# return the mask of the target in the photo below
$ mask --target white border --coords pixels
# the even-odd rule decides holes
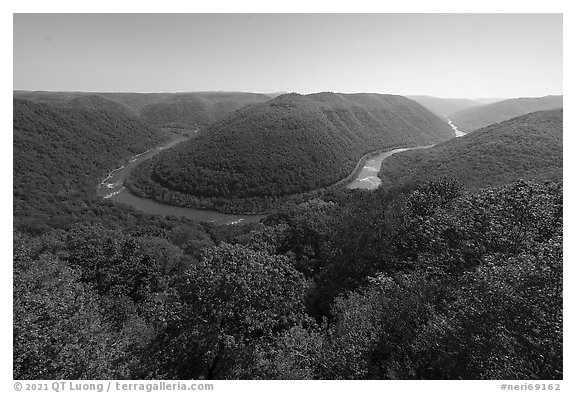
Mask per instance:
[[[76,12],[89,13],[96,12],[149,13],[184,12],[320,12],[375,12],[392,13],[415,12],[424,13],[459,12],[469,13],[486,12],[530,12],[564,13],[564,70],[568,70],[564,77],[565,132],[564,137],[565,161],[565,250],[564,263],[565,290],[564,381],[559,381],[562,391],[575,391],[574,376],[574,313],[571,306],[574,299],[574,291],[571,282],[574,278],[573,258],[574,252],[573,224],[575,215],[572,169],[576,168],[570,149],[574,146],[574,124],[572,91],[574,79],[572,73],[576,68],[574,57],[575,16],[570,1],[517,1],[487,0],[471,2],[449,0],[407,0],[390,2],[357,0],[345,2],[314,2],[310,0],[296,0],[279,2],[252,0],[196,2],[192,1],[124,2],[117,0],[101,0],[97,2],[86,2],[67,0],[10,1],[2,4],[1,35],[3,53],[2,94],[3,121],[5,125],[2,144],[7,152],[2,159],[2,179],[12,178],[12,141],[10,127],[12,112],[12,87],[13,63],[7,59],[12,57],[12,13]],[[267,392],[273,389],[279,393],[303,389],[307,391],[326,389],[332,391],[351,391],[360,389],[381,392],[385,389],[391,391],[492,392],[499,391],[500,381],[288,381],[223,381],[216,382],[217,392],[242,390]],[[12,326],[10,322],[12,298],[12,272],[10,268],[12,257],[12,193],[7,189],[2,194],[2,259],[3,263],[1,276],[2,300],[2,312],[5,317],[2,330],[1,380],[6,391],[13,391],[11,342],[12,336]],[[525,381],[509,381],[522,385]]]

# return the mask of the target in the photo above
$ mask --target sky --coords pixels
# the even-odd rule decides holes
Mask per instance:
[[[363,92],[462,98],[507,98],[563,94],[562,14],[13,14],[13,88],[19,90],[140,92],[220,91],[281,92],[297,92],[303,94],[325,91],[348,93]]]

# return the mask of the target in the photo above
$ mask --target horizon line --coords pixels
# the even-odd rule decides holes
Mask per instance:
[[[303,93],[295,91],[279,91],[263,92],[235,90],[206,90],[158,91],[98,91],[94,90],[90,91],[78,90],[37,90],[19,89],[13,88],[13,92],[33,92],[60,93],[83,93],[106,94],[185,94],[208,93],[237,93],[250,94],[273,95],[296,94],[305,95],[325,93],[344,94],[371,94],[394,95],[408,97],[426,97],[442,99],[466,99],[471,100],[490,99],[501,100],[527,98],[540,98],[552,96],[563,96],[563,92],[559,94],[552,93],[541,95],[526,95],[510,97],[483,96],[479,97],[467,97],[463,96],[455,97],[445,97],[436,95],[424,94],[404,94],[376,92],[350,92],[320,91],[307,93]]]

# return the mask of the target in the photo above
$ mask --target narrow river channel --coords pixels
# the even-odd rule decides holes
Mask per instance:
[[[394,154],[404,151],[413,149],[415,148],[400,148],[384,152],[378,153],[368,158],[364,165],[354,180],[349,183],[345,188],[352,189],[359,189],[372,190],[378,188],[382,183],[381,179],[377,177],[379,171],[380,171],[383,161]]]
[[[459,131],[457,126],[453,124],[452,120],[451,119],[447,119],[448,124],[451,126],[455,133],[456,137],[460,137],[466,135],[466,132]]]
[[[131,206],[146,213],[164,216],[184,217],[203,222],[208,222],[225,225],[260,221],[265,215],[251,215],[229,214],[213,211],[167,205],[154,200],[134,195],[124,185],[124,180],[138,164],[150,159],[162,151],[190,138],[185,136],[176,136],[172,141],[162,146],[153,148],[130,158],[126,164],[112,171],[108,175],[97,187],[97,193],[100,197]],[[345,187],[349,189],[354,189],[358,188],[368,190],[376,189],[382,182],[377,176],[383,162],[387,158],[396,153],[415,148],[400,148],[384,152],[377,153],[367,159],[363,167],[352,181]]]

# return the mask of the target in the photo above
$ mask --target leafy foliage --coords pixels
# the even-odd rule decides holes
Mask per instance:
[[[88,213],[84,211],[90,203],[97,185],[107,172],[118,166],[130,156],[143,151],[162,140],[163,135],[151,126],[127,113],[116,104],[99,97],[86,97],[81,100],[75,100],[63,107],[54,107],[14,98],[14,128],[13,132],[14,164],[14,204],[15,226],[19,228],[40,228],[44,225],[62,226],[69,217]],[[92,206],[92,215],[98,214],[98,209]]]
[[[163,348],[160,367],[169,377],[182,378],[223,378],[236,372],[239,361],[249,362],[251,345],[299,323],[304,318],[303,297],[307,284],[303,277],[291,265],[287,257],[271,255],[265,252],[254,251],[240,246],[223,243],[219,246],[205,250],[198,264],[194,265],[179,281],[177,311],[167,323],[167,333],[157,345]]]
[[[74,98],[66,97],[55,93],[48,96],[62,100],[44,104],[14,98],[14,228],[39,235],[55,228],[68,229],[79,222],[85,222],[123,229],[139,236],[159,236],[172,240],[191,254],[198,254],[200,249],[213,243],[203,226],[185,219],[168,218],[144,214],[128,207],[103,200],[95,195],[96,186],[107,173],[135,154],[157,144],[166,136],[164,132],[134,116],[117,103],[98,96],[84,95]]]
[[[18,235],[15,239],[14,281],[14,376],[20,379],[62,379],[103,378],[108,375],[111,364],[117,354],[105,349],[111,349],[112,339],[108,334],[108,327],[94,298],[94,293],[89,286],[81,282],[78,271],[69,267],[57,257],[49,254],[31,255],[24,240]]]
[[[190,264],[173,246],[161,248],[151,247],[150,240],[146,240],[147,252],[142,251],[138,240],[113,231],[107,231],[100,227],[79,227],[69,232],[57,231],[32,239],[20,234],[15,234],[14,282],[14,377],[20,379],[100,379],[110,377],[121,379],[139,379],[143,365],[148,363],[145,351],[162,322],[166,297],[169,293],[168,285],[174,276],[167,273],[165,267],[177,265],[184,267]],[[114,259],[105,257],[120,251],[123,257],[122,266],[113,265]]]
[[[424,376],[439,378],[526,379],[556,379],[562,376],[562,243],[560,238],[554,237],[548,241],[518,255],[506,258],[501,256],[490,258],[486,264],[464,275],[460,281],[462,286],[454,295],[455,299],[443,314],[435,315],[419,339],[419,344],[426,347],[423,362],[427,362]]]
[[[191,257],[165,239],[135,236],[97,226],[78,226],[32,238],[15,236],[15,377],[47,377],[189,378],[440,379],[513,379],[562,378],[562,191],[561,184],[519,181],[503,187],[467,191],[453,181],[443,179],[411,189],[358,194],[349,190],[331,194],[331,201],[315,200],[281,210],[258,226],[235,231],[217,246],[204,245],[203,250]],[[174,239],[183,244],[188,241],[184,231]]]
[[[512,172],[504,185],[474,188],[461,176],[459,182],[443,177],[425,183],[411,182],[370,192],[333,189],[307,202],[286,204],[258,224],[224,227],[203,226],[181,219],[152,217],[96,199],[90,189],[101,170],[132,153],[124,143],[151,143],[162,135],[115,102],[84,96],[47,105],[15,100],[15,225],[14,244],[13,351],[14,379],[187,379],[191,378],[354,379],[563,379],[562,184],[557,181],[536,182],[517,179],[518,173]],[[561,112],[533,114],[509,122],[512,127],[520,122],[517,140],[539,139],[542,149],[555,145],[554,134]],[[369,107],[370,97],[354,96],[363,107]],[[86,158],[89,147],[102,155],[92,160]],[[334,95],[317,95],[316,102],[332,101]],[[114,129],[115,119],[127,121]]]

